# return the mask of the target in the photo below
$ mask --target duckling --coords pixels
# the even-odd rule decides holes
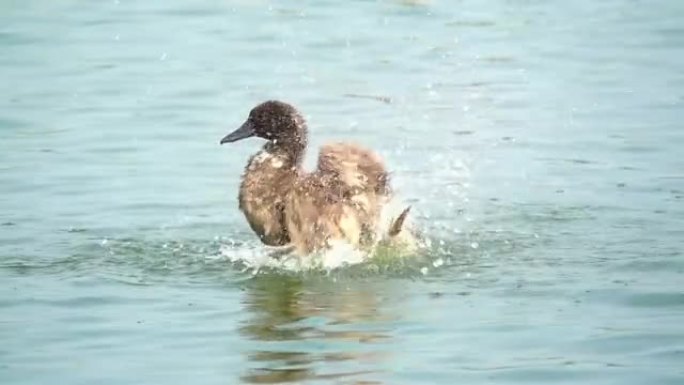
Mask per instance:
[[[312,172],[306,172],[302,165],[307,145],[308,131],[305,119],[292,105],[276,100],[269,100],[258,105],[251,110],[247,119],[239,128],[221,139],[220,144],[229,143],[256,136],[266,140],[261,150],[250,158],[243,174],[238,196],[239,206],[250,226],[264,244],[271,246],[288,246],[303,255],[328,248],[336,241],[344,241],[360,249],[372,247],[377,242],[388,239],[411,239],[403,225],[411,207],[405,208],[385,229],[381,225],[381,212],[393,196],[388,173],[380,157],[375,153],[355,143],[332,143],[324,145],[319,152],[317,169]]]

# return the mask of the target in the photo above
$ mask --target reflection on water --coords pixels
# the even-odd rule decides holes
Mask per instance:
[[[390,353],[381,345],[390,341],[392,336],[387,324],[392,318],[380,312],[378,294],[356,281],[352,287],[342,283],[332,285],[305,278],[294,276],[289,277],[269,275],[256,277],[248,284],[244,301],[245,307],[250,313],[250,318],[241,325],[240,332],[246,338],[256,342],[257,349],[245,353],[250,364],[241,378],[245,383],[278,383],[314,379],[333,379],[353,376],[357,380],[377,372],[377,369],[363,369],[385,359]],[[326,363],[324,370],[320,363]]]

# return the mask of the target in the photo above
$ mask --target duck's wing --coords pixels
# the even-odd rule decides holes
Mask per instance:
[[[360,232],[360,223],[356,221],[352,223],[348,223],[341,218],[347,217],[354,219],[355,215],[349,215],[350,208],[343,199],[341,193],[334,188],[316,173],[311,173],[299,179],[292,190],[285,205],[285,221],[288,234],[292,245],[302,254],[307,254],[317,250],[326,248],[330,239],[339,238],[348,238],[353,243],[358,243],[346,235],[352,236]]]
[[[393,193],[390,181],[390,174],[386,169],[382,160],[378,154],[357,144],[349,143],[332,143],[322,147],[319,155],[317,173],[320,179],[328,181],[329,184],[337,187],[341,201],[351,208],[351,212],[369,228],[362,230],[375,232],[375,236],[394,238],[401,234],[407,235],[403,230],[407,227],[406,221],[410,210],[410,206],[404,208],[397,216],[381,217],[381,213],[392,198]]]
[[[320,151],[317,169],[312,173],[300,179],[294,189],[286,206],[286,217],[288,232],[293,243],[303,252],[308,252],[325,247],[330,240],[345,240],[355,246],[371,245],[375,240],[382,207],[387,201],[391,193],[388,174],[379,156],[371,151],[354,144],[342,143],[324,145]],[[392,232],[399,232],[406,215],[405,213],[393,228]]]
[[[390,177],[380,157],[374,152],[359,145],[351,143],[331,143],[323,146],[320,151],[316,173],[322,177],[338,184],[339,189],[344,193],[353,195],[362,194],[372,194],[380,196],[390,195]]]

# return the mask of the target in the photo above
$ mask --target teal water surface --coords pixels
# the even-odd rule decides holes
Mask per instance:
[[[596,1],[550,2],[521,0],[407,1],[118,1],[5,1],[0,6],[0,380],[5,384],[225,384],[244,383],[407,384],[503,383],[684,384],[684,111],[684,3],[676,1]],[[312,145],[307,164],[312,167],[318,145],[333,139],[353,139],[374,148],[386,158],[397,190],[413,206],[412,217],[433,243],[426,255],[396,266],[367,265],[324,272],[253,270],[240,261],[261,250],[236,205],[237,184],[246,159],[260,146],[255,140],[221,148],[219,139],[242,122],[253,104],[276,97],[296,104],[309,119]]]

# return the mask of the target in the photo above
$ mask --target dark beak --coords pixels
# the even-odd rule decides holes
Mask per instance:
[[[237,129],[220,140],[220,144],[229,143],[237,141],[254,136],[256,133],[252,124],[248,119]]]

